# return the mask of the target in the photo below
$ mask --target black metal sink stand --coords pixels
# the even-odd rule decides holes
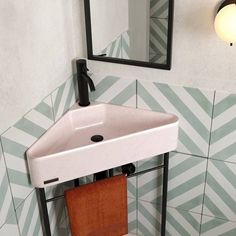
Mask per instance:
[[[156,167],[152,168],[132,174],[126,177],[128,178],[136,176],[150,172],[159,169],[163,169],[163,183],[162,196],[161,219],[161,236],[165,236],[166,222],[167,199],[168,183],[168,175],[169,157],[169,153],[165,153],[164,155],[163,153],[163,164]],[[50,202],[58,200],[64,198],[64,195],[57,196],[49,199],[46,199],[45,190],[45,188],[36,188],[36,192],[38,200],[40,215],[43,232],[43,236],[51,236],[50,224],[48,212],[47,203]],[[73,181],[75,186],[79,186],[79,182],[78,179]],[[109,171],[109,176],[113,176],[113,171]]]

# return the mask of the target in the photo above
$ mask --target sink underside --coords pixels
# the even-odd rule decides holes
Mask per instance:
[[[32,184],[36,187],[43,187],[63,182],[129,163],[174,150],[177,144],[178,128],[178,119],[175,115],[131,108],[107,104],[95,104],[88,107],[82,108],[76,105],[68,112],[51,128],[27,151],[27,156]],[[92,142],[91,137],[95,135],[101,135],[104,139],[100,142]]]

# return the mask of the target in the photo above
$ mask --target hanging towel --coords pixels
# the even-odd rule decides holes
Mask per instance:
[[[127,195],[127,181],[125,176],[122,175],[116,176],[85,185],[65,191],[65,196],[68,212],[72,235],[73,236],[120,236],[128,233],[128,228]]]

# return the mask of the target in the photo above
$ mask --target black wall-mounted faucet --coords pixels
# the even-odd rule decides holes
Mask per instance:
[[[82,59],[78,59],[80,60],[76,60],[77,74],[78,89],[79,95],[79,103],[77,103],[81,106],[88,106],[90,103],[89,99],[88,84],[89,86],[91,91],[95,91],[95,87],[93,82],[91,78],[89,77],[87,73],[88,69],[87,67],[86,60]]]

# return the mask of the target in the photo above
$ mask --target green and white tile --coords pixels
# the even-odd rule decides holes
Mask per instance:
[[[144,159],[140,161],[138,161],[137,171],[142,171],[150,169],[158,166],[163,164],[163,155],[158,155],[160,156],[156,156],[149,158]]]
[[[137,207],[138,213],[138,235],[143,236],[156,236],[160,235],[161,223],[160,224],[161,221],[160,206],[159,206],[155,204],[139,200],[138,203],[138,209]]]
[[[73,77],[69,79],[53,92],[52,94],[53,108],[55,120],[56,121],[66,112],[67,112],[76,101],[76,96],[77,90],[76,81],[75,77]]]
[[[207,177],[206,187],[204,201],[204,205],[203,214],[206,215],[216,217],[227,220],[236,222],[236,168],[236,164],[228,163],[220,161],[214,160],[209,160],[208,166]]]
[[[7,172],[5,164],[1,146],[1,142],[0,145],[0,228],[13,213],[14,215],[14,209],[12,199],[11,191],[8,178]]]
[[[206,168],[207,160],[203,158],[200,158],[182,154],[175,153],[171,153],[169,161],[168,189],[168,206],[173,207],[187,211],[191,211],[197,213],[201,213],[202,208],[205,179]],[[160,205],[162,198],[162,169],[154,171],[138,176],[138,198],[141,200],[151,202]]]
[[[50,203],[47,205],[48,207],[50,224],[51,232],[53,236],[63,236],[68,235],[68,230],[67,217],[65,208],[65,204],[64,199],[62,199]]]
[[[167,207],[166,230],[166,236],[199,236],[201,214],[194,213],[180,210],[173,208]],[[158,205],[151,203],[143,201],[138,201],[138,235],[147,236],[160,236],[161,224],[161,209]]]
[[[162,18],[168,18],[168,2],[170,1],[166,0],[151,0],[150,3],[150,15],[151,17]]]
[[[33,187],[30,180],[25,152],[31,145],[39,139],[41,135],[45,133],[48,129],[54,122],[52,109],[51,100],[50,96],[45,99],[10,128],[3,134],[1,138],[2,140],[3,150],[6,162],[7,169],[8,173],[15,206],[16,207],[33,191]]]
[[[136,234],[137,232],[137,210],[136,206],[137,204],[136,200],[132,198],[128,198],[128,232],[131,233]]]
[[[162,182],[163,182],[162,178],[162,174],[163,172],[161,168],[160,170],[156,170],[140,175],[137,177],[138,189],[138,199],[141,200],[149,202],[152,202],[161,205],[162,193]]]
[[[236,110],[236,94],[231,94],[220,92],[216,92],[214,110],[212,129],[211,137],[210,154],[210,158],[226,161],[232,162],[236,163],[236,116],[235,118]]]
[[[101,51],[99,54],[106,54],[106,57],[110,57],[126,59],[130,59],[130,40],[129,31],[126,31],[122,33]]]
[[[150,52],[149,57],[149,62],[161,64],[166,64],[167,60],[167,56],[166,55],[162,55],[155,53]]]
[[[180,210],[173,208],[167,208],[167,213],[166,232],[166,236],[199,236],[201,215],[190,212]]]
[[[167,112],[175,114],[179,117],[180,122],[179,133],[179,138],[177,151],[184,153],[197,155],[207,157],[209,144],[210,132],[214,93],[213,91],[203,90],[193,88],[177,86],[170,86],[166,84],[155,83],[147,81],[138,81],[138,108],[148,109],[156,111]]]
[[[122,48],[121,50],[122,42],[122,34],[120,35],[105,47],[99,54],[106,54],[106,58],[107,57],[122,58]]]
[[[132,59],[130,54],[130,38],[129,31],[124,32],[121,36],[121,58],[124,59]]]
[[[17,217],[21,235],[28,236],[40,236],[44,233],[42,233],[42,229],[39,212],[38,204],[36,194],[34,190],[16,210]]]
[[[215,218],[208,216],[203,215],[202,219],[201,230],[201,236],[235,236],[236,234],[236,222],[232,222],[223,220],[221,219]]]
[[[136,107],[136,80],[132,79],[116,77],[116,76],[104,76],[100,74],[93,74],[92,77],[93,81],[95,85],[96,91],[90,93],[90,97],[91,101],[103,102],[104,103],[109,103],[117,105],[122,105],[132,107]]]
[[[16,218],[15,214],[13,215],[9,218],[7,220],[3,226],[0,226],[0,236],[20,236],[18,227]]]
[[[170,157],[169,165],[168,186],[168,206],[180,209],[197,213],[201,213],[202,209],[205,180],[206,169],[207,161],[205,158],[201,158],[177,153],[172,153]]]
[[[168,26],[168,21],[167,19],[163,19],[151,18],[150,21],[150,39],[149,43],[150,49],[150,55],[154,54],[161,55],[165,56],[167,53],[167,44]]]
[[[132,198],[136,198],[137,188],[137,178],[135,175],[134,177],[128,178],[127,181],[127,188],[128,194],[127,192],[128,197]]]

